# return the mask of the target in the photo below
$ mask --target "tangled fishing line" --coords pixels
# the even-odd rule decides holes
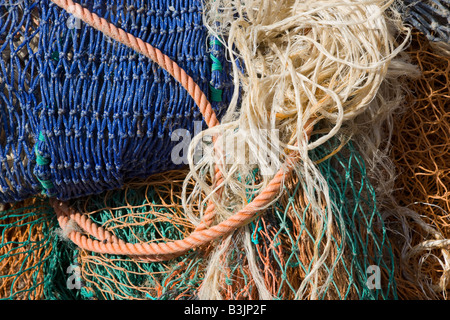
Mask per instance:
[[[362,126],[374,125],[374,132],[366,137],[370,146],[374,148],[380,145],[382,126],[401,102],[402,86],[396,86],[399,75],[417,74],[417,70],[399,55],[408,43],[410,30],[402,26],[397,16],[386,10],[394,1],[223,1],[207,1],[205,19],[209,30],[226,47],[233,70],[235,94],[222,123],[197,135],[190,146],[188,179],[192,177],[196,183],[195,191],[183,197],[187,213],[197,225],[202,219],[191,214],[193,201],[202,192],[208,195],[202,202],[214,200],[218,219],[228,217],[251,201],[252,197],[264,190],[274,175],[268,168],[280,169],[292,153],[296,153],[298,162],[292,168],[293,173],[299,180],[317,223],[317,229],[327,226],[326,245],[319,258],[314,260],[312,269],[298,289],[297,299],[302,297],[309,279],[317,279],[311,290],[313,298],[329,285],[330,278],[319,284],[316,276],[331,250],[331,229],[334,224],[329,186],[309,153],[333,138],[338,138],[343,146],[361,131]],[[220,298],[215,280],[222,269],[219,257],[226,251],[222,247],[212,255],[206,279],[199,296]],[[246,230],[233,240],[242,244],[251,260],[250,232]],[[220,185],[207,184],[217,162],[224,179]],[[207,150],[198,161],[194,161],[195,149]],[[212,136],[224,152],[215,152],[211,145]],[[304,133],[312,126],[317,139],[311,139]],[[261,299],[270,297],[262,284],[259,289]],[[253,268],[255,280],[263,277]],[[230,144],[240,146],[229,149]],[[253,179],[256,170],[258,179]],[[327,157],[338,151],[331,151]]]
[[[58,236],[72,241],[79,247],[74,255],[81,266],[86,290],[104,299],[151,298],[250,299],[357,298],[396,298],[394,252],[400,251],[400,268],[419,288],[425,298],[444,292],[448,286],[449,263],[446,234],[423,220],[404,200],[394,198],[398,186],[396,164],[390,157],[396,130],[400,125],[394,115],[405,106],[405,99],[414,89],[405,85],[407,79],[419,80],[423,72],[405,51],[411,40],[411,29],[402,22],[395,0],[340,1],[322,0],[208,0],[204,2],[204,23],[215,42],[224,47],[231,67],[234,90],[228,109],[219,122],[200,88],[177,63],[155,48],[69,0],[51,0],[106,35],[148,57],[182,84],[199,108],[208,127],[193,138],[188,147],[188,170],[167,172],[142,182],[131,181],[121,189],[64,203],[51,199],[62,229]],[[444,270],[430,282],[425,276],[412,277],[408,264],[411,259],[421,255],[428,248],[436,249],[442,256],[438,261]],[[386,290],[374,292],[365,288],[367,266],[381,265]],[[410,235],[418,225],[430,239],[413,246]],[[39,265],[37,278],[42,281],[42,271]]]

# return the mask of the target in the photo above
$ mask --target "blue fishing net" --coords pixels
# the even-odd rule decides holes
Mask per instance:
[[[400,8],[403,19],[427,36],[430,41],[450,43],[450,0],[403,0]]]
[[[121,187],[125,180],[177,168],[184,163],[171,161],[171,150],[181,139],[172,139],[172,133],[180,127],[194,133],[197,120],[202,128],[206,126],[194,101],[176,80],[149,59],[118,43],[74,17],[48,0],[0,0],[0,203],[19,201],[40,193],[66,200]],[[117,26],[149,43],[167,55],[188,73],[206,94],[219,118],[223,115],[232,92],[231,79],[222,46],[209,37],[202,20],[202,0],[83,0],[78,3]]]

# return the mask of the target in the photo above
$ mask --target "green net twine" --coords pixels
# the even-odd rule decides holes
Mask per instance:
[[[166,183],[159,183],[155,185],[144,183],[129,184],[125,189],[108,192],[76,201],[72,204],[83,212],[87,212],[93,221],[126,242],[137,243],[160,241],[167,241],[181,239],[193,230],[193,225],[182,215],[180,194],[182,178]],[[147,299],[151,300],[162,299],[193,299],[202,279],[202,264],[204,260],[202,253],[193,251],[176,259],[162,262],[148,262],[128,257],[108,254],[99,254],[81,250],[79,256],[83,279],[87,289],[95,298],[104,300],[117,299]]]
[[[324,252],[327,226],[328,220],[326,216],[314,222],[314,213],[308,201],[302,198],[300,182],[285,186],[285,195],[265,214],[260,217],[251,225],[253,242],[258,255],[260,268],[267,277],[266,284],[276,299],[291,299],[299,297],[299,291],[302,281],[308,281],[312,288],[314,280],[318,280],[319,286],[314,297],[311,290],[304,296],[319,299],[397,299],[396,284],[394,277],[394,258],[392,249],[386,234],[386,228],[376,204],[376,196],[371,183],[368,179],[364,161],[351,141],[336,154],[317,165],[328,185],[332,206],[333,223],[331,235],[331,252],[316,277],[307,278],[316,262]],[[336,140],[311,152],[311,156],[316,161],[322,159],[339,145]],[[281,279],[271,284],[272,278]],[[322,221],[323,225],[320,229],[318,221]]]
[[[45,198],[37,198],[25,203],[14,204],[11,209],[0,211],[0,230],[1,234],[0,251],[0,299],[22,299],[26,300],[37,299],[76,299],[80,296],[78,291],[69,289],[66,284],[67,276],[67,269],[71,263],[73,248],[66,242],[61,241],[57,232],[58,228],[57,220],[53,210]]]

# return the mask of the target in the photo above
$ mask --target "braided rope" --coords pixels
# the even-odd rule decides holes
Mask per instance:
[[[78,246],[87,250],[101,253],[122,255],[153,256],[177,256],[230,233],[240,227],[248,223],[262,209],[271,201],[276,197],[281,188],[286,172],[284,170],[280,170],[271,181],[263,192],[244,208],[234,215],[226,220],[216,225],[209,228],[205,228],[200,231],[195,231],[187,237],[183,239],[164,243],[141,243],[133,244],[120,241],[101,241],[90,239],[85,235],[78,231],[71,231],[67,237]],[[52,199],[52,204],[55,209],[61,227],[65,229],[71,218],[83,224],[87,221],[82,219],[80,212],[71,212],[65,203]],[[100,228],[95,228],[91,226],[85,228],[105,239],[106,233],[102,232]]]
[[[69,208],[66,203],[51,198],[52,205],[58,217],[59,224],[63,230],[67,228],[69,221],[73,220],[86,232],[99,240],[94,240],[76,230],[71,230],[67,237],[78,246],[83,249],[99,253],[126,255],[150,261],[162,261],[174,258],[192,249],[196,248],[226,235],[249,222],[279,194],[285,176],[290,173],[294,157],[286,162],[286,169],[280,169],[264,190],[249,204],[231,217],[214,226],[210,227],[214,218],[215,203],[210,202],[206,210],[203,220],[189,236],[183,239],[162,243],[126,243],[94,223],[87,217]],[[149,58],[174,77],[187,91],[198,107],[204,118],[206,123],[210,128],[220,124],[205,94],[189,75],[173,61],[158,49],[126,32],[86,9],[70,0],[50,0],[55,4],[109,37],[131,48]],[[216,165],[215,184],[220,184],[223,180],[223,176]],[[306,134],[310,136],[312,129],[311,127]]]
[[[198,107],[203,116],[208,127],[213,127],[219,124],[215,113],[205,94],[189,75],[172,60],[158,49],[140,39],[108,22],[107,20],[99,16],[71,0],[52,0],[52,2],[73,15],[109,37],[127,46],[149,58],[174,77],[187,91]],[[200,230],[209,226],[213,219],[215,206],[211,201],[202,222],[197,228]],[[216,172],[215,183],[220,184],[223,180],[220,170],[216,167]]]
[[[205,120],[206,124],[210,127],[214,127],[219,123],[209,101],[200,88],[189,75],[172,60],[158,49],[138,38],[120,28],[118,28],[113,24],[84,8],[80,4],[75,3],[71,0],[50,0],[55,4],[70,13],[76,18],[78,18],[109,37],[131,48],[137,52],[142,54],[152,60],[176,79],[187,91],[199,108]]]

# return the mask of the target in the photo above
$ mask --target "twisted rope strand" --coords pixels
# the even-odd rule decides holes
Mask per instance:
[[[215,206],[212,201],[208,204],[203,220],[189,236],[183,239],[162,243],[126,243],[94,223],[87,217],[70,209],[66,204],[51,198],[51,203],[55,210],[61,228],[65,230],[70,220],[74,221],[86,232],[99,240],[94,240],[76,230],[69,231],[68,238],[82,249],[100,253],[134,256],[149,261],[162,261],[174,258],[188,251],[224,236],[246,224],[253,218],[270,202],[279,194],[285,176],[291,172],[292,160],[287,162],[287,169],[280,169],[264,190],[250,203],[236,214],[224,221],[214,226],[210,227],[215,216],[214,212]],[[205,94],[189,75],[172,60],[158,49],[126,32],[86,9],[70,0],[50,0],[55,4],[109,37],[131,48],[152,60],[174,77],[187,91],[197,105],[206,123],[210,128],[220,124]],[[216,165],[215,184],[223,182],[223,176]],[[307,133],[308,138],[311,133],[312,127]]]
[[[286,174],[285,170],[280,170],[269,184],[266,189],[244,208],[234,215],[226,220],[210,228],[199,231],[195,231],[190,235],[182,240],[178,240],[165,243],[138,243],[136,244],[126,243],[122,241],[106,242],[90,239],[85,235],[78,231],[71,231],[67,237],[81,248],[99,253],[116,254],[120,255],[157,256],[175,256],[180,255],[191,249],[193,249],[226,235],[249,222],[262,209],[271,201],[274,199],[280,190]],[[101,232],[100,229],[85,225],[87,220],[82,219],[80,212],[71,212],[65,203],[52,199],[52,204],[57,214],[59,222],[62,228],[65,228],[70,220],[72,219],[83,224],[85,228],[105,239],[106,233]]]
[[[78,4],[70,0],[50,0],[55,4],[70,13],[76,18],[81,20],[107,36],[127,46],[149,58],[175,78],[187,91],[199,108],[203,116],[208,127],[215,127],[219,122],[213,109],[205,94],[189,75],[172,60],[158,49],[118,27]]]

